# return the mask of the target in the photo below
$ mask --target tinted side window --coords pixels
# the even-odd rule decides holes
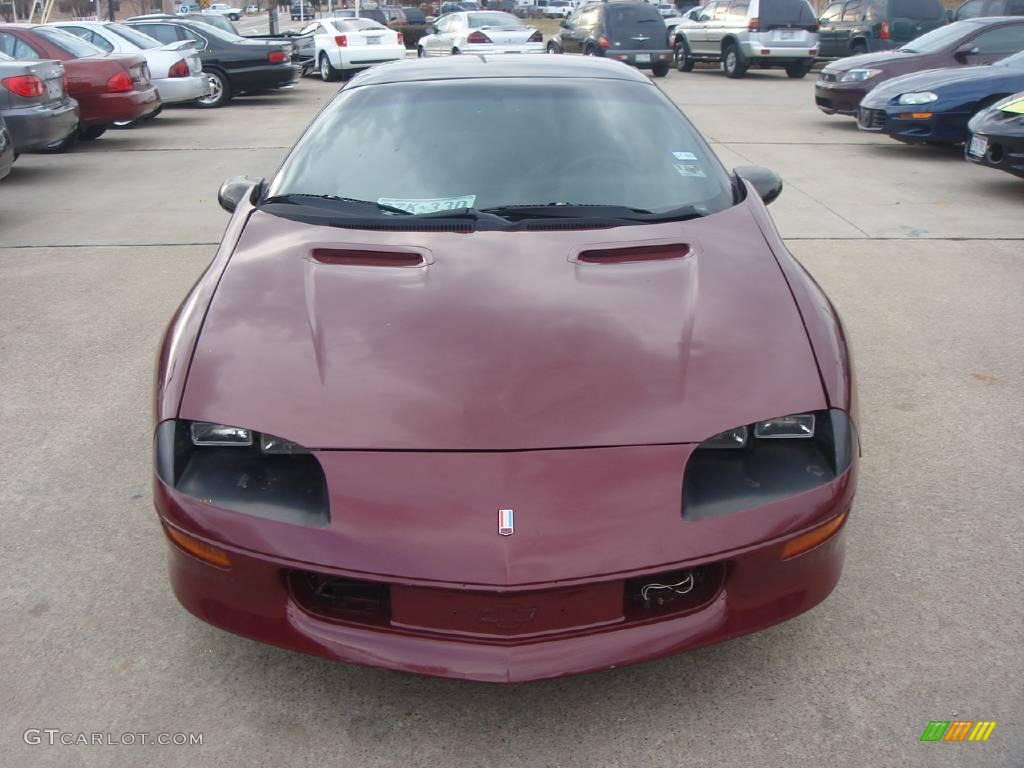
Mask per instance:
[[[954,16],[956,20],[970,19],[982,16],[984,11],[984,7],[987,0],[971,0],[959,8]]]
[[[580,15],[577,24],[580,26],[589,28],[597,26],[599,19],[599,8],[591,8],[589,9],[585,9]]]
[[[178,38],[176,28],[170,25],[160,24],[142,24],[137,26],[140,30],[163,43],[167,43],[178,42]]]
[[[98,47],[102,50],[107,52],[111,52],[114,50],[114,46],[107,40],[103,37],[90,30],[86,30],[87,34],[82,37]]]
[[[1001,12],[1004,15],[1024,15],[1024,0],[1006,0],[1006,5],[1005,10]]]
[[[996,28],[980,33],[972,41],[980,54],[991,55],[995,54],[1004,55],[1015,53],[1024,49],[1024,23]]]
[[[861,0],[854,0],[845,5],[842,17],[842,21],[847,22],[861,20],[863,15]]]
[[[726,18],[730,20],[740,20],[745,19],[749,10],[749,0],[734,0],[729,5],[726,15]]]
[[[761,0],[758,12],[759,21],[762,27],[768,27],[784,25],[807,26],[814,24],[816,20],[814,13],[808,3],[804,0]]]
[[[17,60],[35,60],[40,58],[38,53],[31,47],[15,36],[8,33],[0,33],[0,51],[8,55]]]
[[[822,21],[832,22],[840,20],[842,9],[842,3],[833,3],[826,8],[821,17]]]
[[[915,20],[932,20],[942,18],[944,14],[944,7],[936,0],[893,0],[891,7],[893,17]]]

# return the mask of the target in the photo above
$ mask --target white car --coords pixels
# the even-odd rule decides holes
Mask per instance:
[[[247,14],[260,14],[262,11],[260,7],[256,5],[250,5],[246,7],[245,12]]]
[[[674,4],[668,3],[659,3],[657,8],[661,16],[665,19],[673,18],[678,14],[678,10]]]
[[[575,9],[573,5],[567,0],[547,0],[546,4],[540,7],[545,18],[567,18]]]
[[[80,37],[105,52],[123,54],[140,54],[145,57],[153,84],[157,87],[162,104],[188,103],[209,95],[209,80],[202,71],[202,65],[192,40],[178,41],[165,44],[131,27],[114,22],[88,21],[61,21],[48,24]]]
[[[312,34],[315,42],[315,59],[321,78],[325,81],[333,80],[355,70],[364,69],[376,64],[405,59],[406,51],[402,34],[386,27],[371,19],[361,18],[326,18],[311,23],[301,30],[301,35]]]
[[[433,25],[434,31],[420,39],[417,50],[418,56],[442,56],[463,53],[467,54],[546,53],[540,31],[523,23],[520,19],[509,13],[494,11],[469,11],[452,13],[437,19]]]
[[[239,8],[232,7],[226,4],[215,3],[210,5],[201,12],[204,14],[217,14],[226,16],[233,21],[237,21],[241,18],[243,11]]]

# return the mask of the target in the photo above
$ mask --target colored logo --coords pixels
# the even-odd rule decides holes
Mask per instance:
[[[511,509],[499,509],[498,531],[501,536],[511,536],[514,532],[514,511]]]
[[[992,733],[997,723],[996,721],[930,721],[923,733],[920,740],[924,742],[933,742],[942,741],[951,742],[974,741],[987,741]]]

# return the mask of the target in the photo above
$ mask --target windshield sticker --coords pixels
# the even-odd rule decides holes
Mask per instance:
[[[690,161],[695,161],[697,158],[693,153],[689,152],[674,151],[672,154],[676,160],[683,161],[689,160]]]
[[[1000,110],[1004,112],[1016,114],[1024,114],[1024,99],[1019,99],[1001,106]]]
[[[377,199],[378,204],[397,208],[412,214],[424,214],[470,208],[475,205],[476,195],[464,195],[459,197],[445,198],[419,199],[381,198]]]
[[[686,177],[706,178],[706,175],[699,165],[693,164],[675,164],[673,166],[680,175]]]

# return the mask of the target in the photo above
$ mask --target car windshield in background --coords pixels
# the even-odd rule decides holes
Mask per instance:
[[[151,49],[161,47],[161,43],[153,38],[129,27],[116,23],[110,23],[104,26],[108,30],[141,49]]]
[[[759,6],[759,24],[764,28],[790,25],[797,26],[809,26],[817,23],[814,13],[805,0],[761,0]]]
[[[993,66],[1006,67],[1024,69],[1024,51],[1017,53],[1009,56],[994,63]]]
[[[892,17],[897,18],[903,18],[917,21],[936,20],[944,17],[944,7],[936,0],[894,0],[892,7]]]
[[[193,21],[189,22],[195,29],[194,31],[198,34],[219,39],[223,41],[233,43],[244,42],[246,39],[238,35],[231,33],[225,31],[206,23]]]
[[[618,5],[608,4],[606,9],[608,26],[613,30],[626,30],[638,25],[654,22],[654,23],[663,22],[661,15],[653,5]]]
[[[507,13],[501,12],[472,12],[468,14],[468,26],[473,29],[485,27],[519,27],[524,25],[519,18]]]
[[[734,203],[730,179],[692,126],[662,93],[648,84],[610,80],[546,79],[541,86],[525,78],[476,80],[471,79],[379,85],[346,89],[327,106],[296,146],[269,187],[269,197],[280,199],[290,195],[347,198],[415,213],[462,208],[482,210],[512,206],[617,206],[660,214],[692,206],[698,215],[723,210]],[[603,214],[598,208],[581,215],[599,219]]]
[[[979,28],[978,24],[966,21],[959,21],[940,27],[913,40],[907,45],[899,49],[906,52],[931,54],[942,51],[970,32]]]
[[[34,32],[73,57],[77,58],[93,56],[104,52],[100,48],[76,36],[54,27],[44,27],[40,26],[33,28]]]
[[[403,7],[403,11],[409,24],[422,24],[426,23],[426,17],[419,8]]]

